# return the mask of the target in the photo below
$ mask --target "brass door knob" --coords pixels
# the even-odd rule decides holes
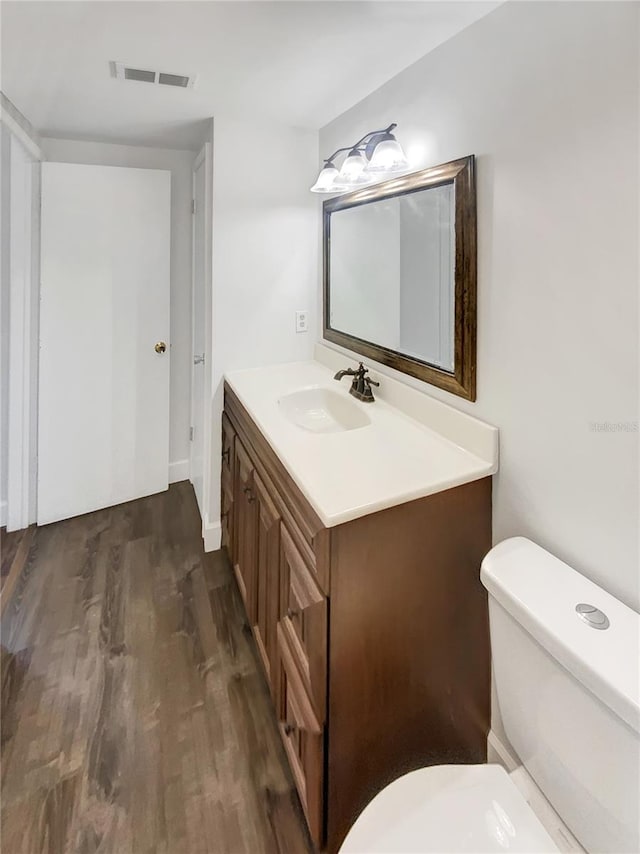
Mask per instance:
[[[160,341],[156,343],[154,348],[156,353],[161,354],[165,352],[166,350],[166,345],[164,341]]]

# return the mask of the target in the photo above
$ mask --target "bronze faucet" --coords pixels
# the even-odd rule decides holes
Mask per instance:
[[[350,394],[363,402],[374,402],[374,397],[371,388],[372,385],[377,387],[381,384],[372,380],[367,376],[368,370],[364,367],[361,361],[357,370],[350,368],[339,371],[335,374],[334,379],[339,381],[345,376],[354,376],[350,389]]]

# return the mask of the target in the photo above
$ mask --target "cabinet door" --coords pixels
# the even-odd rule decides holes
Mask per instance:
[[[311,836],[317,847],[321,850],[324,833],[323,813],[324,805],[324,728],[317,718],[282,628],[279,624],[277,630],[277,661],[279,685],[277,704],[279,729],[291,769],[306,817]]]
[[[221,546],[225,550],[233,566],[236,560],[234,533],[234,481],[235,459],[235,432],[227,416],[223,412],[222,419],[222,443],[221,466]]]
[[[230,560],[233,564],[235,555],[234,548],[234,505],[232,492],[223,485],[221,499],[221,547],[225,549]]]
[[[253,465],[240,440],[236,436],[235,449],[235,487],[234,492],[235,526],[235,555],[234,570],[250,624],[254,626],[256,605],[255,600],[256,531],[257,516],[256,511],[256,500],[253,481]]]
[[[222,441],[221,464],[221,478],[223,487],[232,490],[232,485],[234,466],[234,454],[235,432],[229,420],[223,412],[222,419]]]
[[[325,721],[326,692],[327,628],[327,601],[286,528],[281,525],[281,565],[279,623],[297,663],[320,720]]]
[[[257,550],[255,596],[256,601],[254,633],[257,645],[273,695],[274,683],[272,663],[274,659],[276,638],[275,636],[278,611],[280,532],[280,517],[260,477],[254,471],[254,485],[257,508]]]

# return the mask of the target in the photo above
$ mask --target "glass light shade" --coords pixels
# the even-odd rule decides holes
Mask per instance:
[[[329,193],[335,191],[334,183],[340,174],[339,170],[331,163],[327,163],[320,172],[314,185],[310,188],[311,192],[320,193]]]
[[[339,174],[336,184],[349,187],[365,183],[369,180],[364,172],[367,162],[361,151],[352,150],[345,159]]]
[[[386,134],[384,138],[377,144],[373,152],[371,159],[366,168],[367,172],[393,172],[405,170],[409,165],[408,161],[401,146],[392,134]]]

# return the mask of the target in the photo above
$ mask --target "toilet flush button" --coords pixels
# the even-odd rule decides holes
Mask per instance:
[[[579,617],[591,627],[597,629],[602,630],[606,629],[610,626],[610,622],[606,614],[591,604],[585,603],[579,603],[575,609]]]

